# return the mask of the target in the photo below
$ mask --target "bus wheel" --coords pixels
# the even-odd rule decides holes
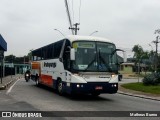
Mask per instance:
[[[100,95],[100,93],[92,93],[91,95],[95,97]]]
[[[58,86],[57,87],[59,95],[62,95],[63,93],[63,88],[62,81],[60,79],[58,82]]]

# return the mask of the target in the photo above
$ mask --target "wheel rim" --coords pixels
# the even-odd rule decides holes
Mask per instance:
[[[62,93],[62,83],[60,82],[58,86],[58,92],[61,93]]]

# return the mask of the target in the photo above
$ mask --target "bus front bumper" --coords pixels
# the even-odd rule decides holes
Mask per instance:
[[[68,88],[66,89],[67,93],[74,94],[88,94],[92,93],[90,94],[95,93],[111,93],[109,94],[117,93],[118,89],[118,83],[106,83],[108,82],[99,83],[101,82],[97,83],[92,82],[88,83],[70,83],[70,86],[65,88]]]

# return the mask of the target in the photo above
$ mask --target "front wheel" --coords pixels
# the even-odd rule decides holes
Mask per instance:
[[[61,80],[59,80],[57,88],[58,90],[59,95],[63,95],[63,85]]]

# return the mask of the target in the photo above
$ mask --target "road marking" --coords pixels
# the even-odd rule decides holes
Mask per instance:
[[[19,79],[7,90],[6,94],[9,94],[14,86],[20,79]]]

